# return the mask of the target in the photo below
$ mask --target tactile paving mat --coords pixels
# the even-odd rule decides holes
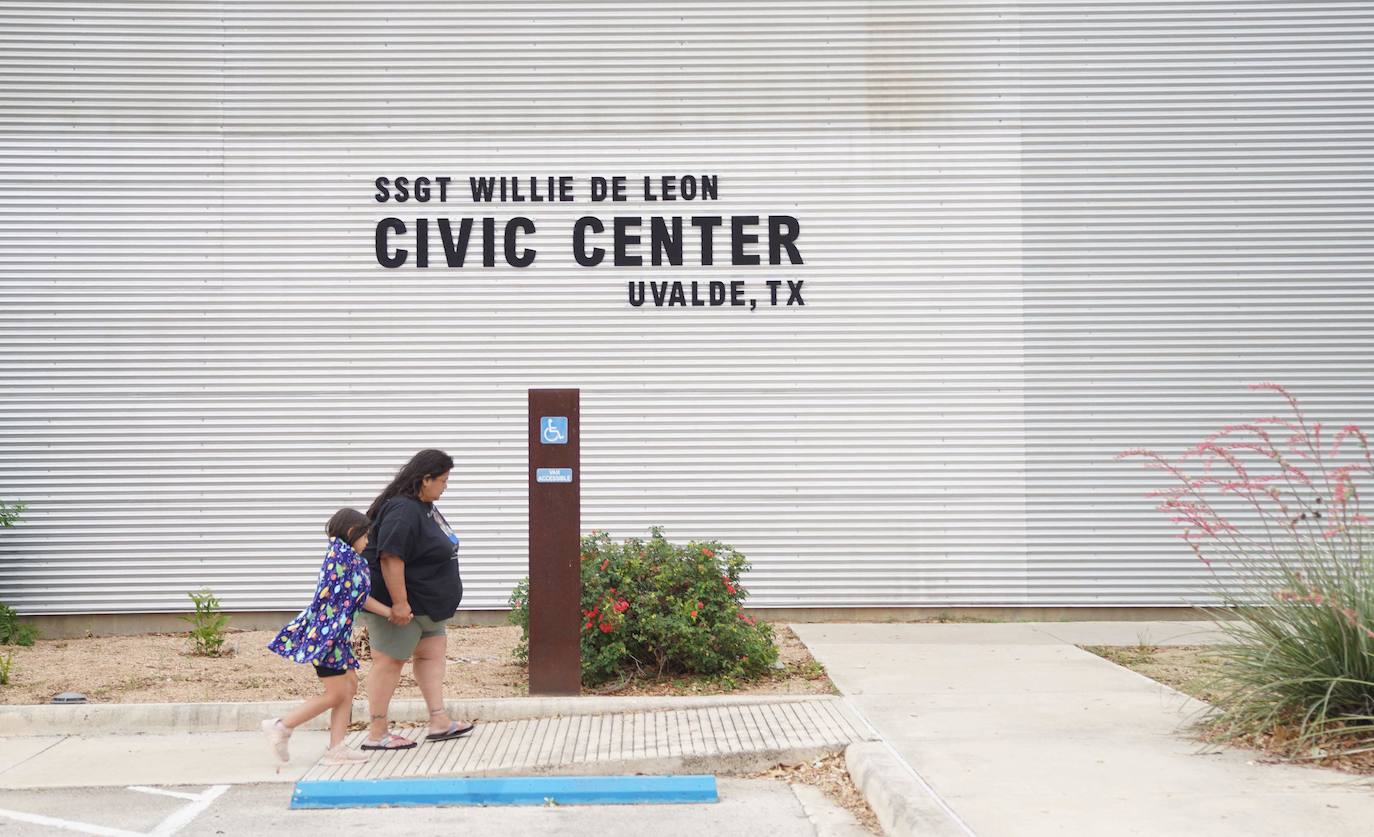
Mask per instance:
[[[303,778],[308,781],[339,779],[378,779],[417,776],[478,776],[505,773],[591,773],[611,767],[662,766],[674,763],[700,764],[712,759],[808,750],[840,749],[854,742],[873,738],[867,727],[837,698],[824,697],[813,700],[748,704],[647,712],[564,716],[478,724],[472,734],[453,741],[426,744],[404,751],[375,751],[368,762],[343,766],[315,765]],[[348,738],[349,746],[358,746],[366,733],[356,733]]]

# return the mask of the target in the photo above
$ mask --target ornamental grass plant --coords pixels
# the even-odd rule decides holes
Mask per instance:
[[[1138,457],[1167,478],[1167,485],[1152,493],[1162,511],[1179,527],[1182,540],[1210,572],[1214,616],[1233,642],[1218,649],[1221,678],[1216,688],[1221,697],[1211,731],[1219,739],[1254,738],[1292,759],[1314,759],[1374,751],[1374,531],[1361,507],[1361,488],[1374,472],[1368,438],[1358,426],[1349,423],[1335,431],[1307,417],[1294,396],[1279,385],[1265,383],[1251,388],[1276,394],[1286,401],[1285,413],[1224,427],[1174,458],[1143,448],[1122,453],[1122,457]]]
[[[602,531],[581,538],[581,660],[583,685],[594,686],[618,679],[691,675],[713,677],[727,687],[736,681],[752,679],[770,671],[778,656],[771,625],[752,618],[741,609],[747,593],[740,579],[749,566],[744,556],[718,541],[695,541],[682,545],[668,541],[661,528],[653,528],[648,539],[632,538],[618,544]],[[529,631],[529,587],[527,578],[512,592],[510,621],[523,629],[515,655],[523,661],[527,658]]]

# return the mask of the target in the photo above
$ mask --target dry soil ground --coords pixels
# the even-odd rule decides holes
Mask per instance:
[[[265,649],[274,634],[268,631],[231,631],[228,635],[229,655],[212,658],[195,656],[184,633],[39,641],[34,647],[4,647],[4,653],[14,653],[9,685],[0,687],[0,704],[45,703],[62,691],[78,691],[99,703],[199,702],[289,700],[312,694],[318,687],[312,668],[287,661]],[[462,627],[449,630],[446,695],[453,698],[510,697],[528,695],[526,670],[511,655],[520,633],[517,627]],[[636,680],[589,692],[604,694],[649,695],[740,693],[830,694],[835,692],[823,670],[786,626],[776,626],[781,661],[787,666],[762,679],[730,689],[707,679]],[[407,667],[398,697],[420,697]],[[365,660],[361,673],[365,679],[368,667]]]

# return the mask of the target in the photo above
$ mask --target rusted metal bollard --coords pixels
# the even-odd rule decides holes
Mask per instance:
[[[580,694],[580,479],[580,444],[579,389],[530,389],[528,395],[529,447],[529,666],[531,695],[572,696]]]

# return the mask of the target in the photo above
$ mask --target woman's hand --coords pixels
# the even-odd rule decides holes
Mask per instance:
[[[413,618],[413,613],[407,602],[402,602],[392,605],[388,621],[398,626],[403,626],[409,623]]]

